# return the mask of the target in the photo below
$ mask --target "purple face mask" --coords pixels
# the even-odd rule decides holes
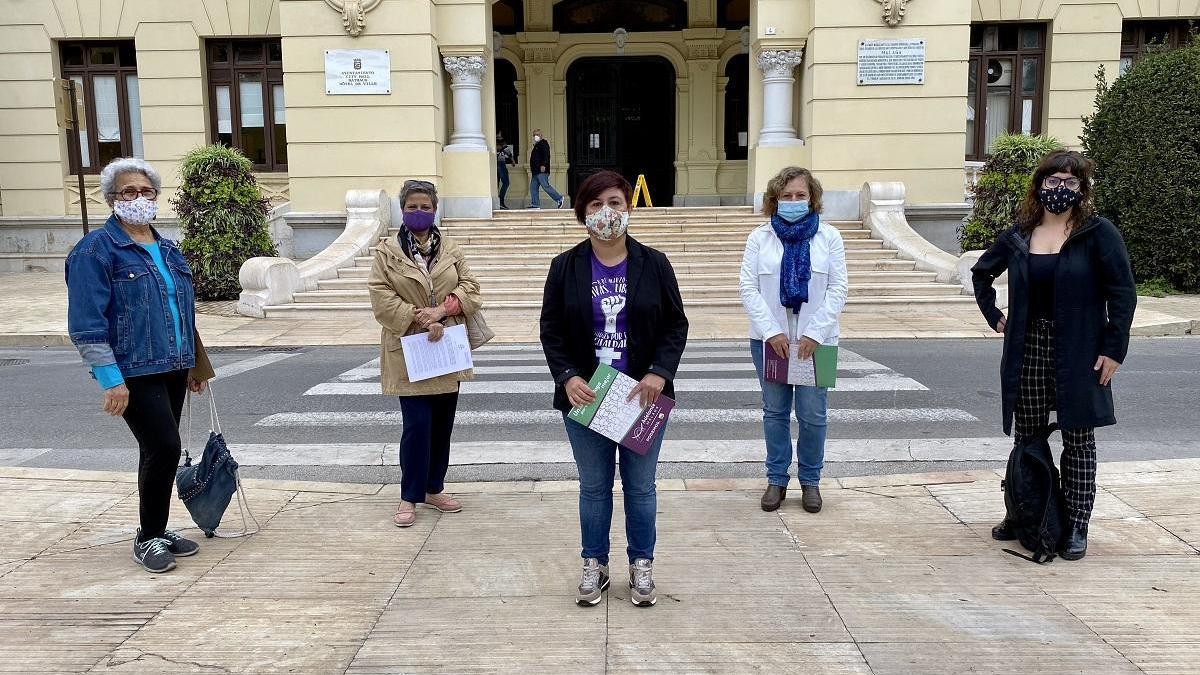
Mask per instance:
[[[403,223],[411,232],[423,232],[429,230],[434,223],[435,218],[435,214],[432,212],[417,210],[415,211],[405,211],[403,214]]]

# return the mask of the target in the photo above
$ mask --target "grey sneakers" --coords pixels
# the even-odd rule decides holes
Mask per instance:
[[[170,530],[166,530],[161,537],[169,542],[169,550],[175,557],[186,557],[194,555],[199,551],[199,544],[182,536]]]
[[[652,576],[652,560],[640,558],[635,560],[633,564],[629,566],[629,584],[631,591],[631,601],[635,606],[644,607],[653,606],[656,602],[655,587]]]
[[[607,565],[600,565],[597,558],[585,558],[576,603],[582,606],[592,606],[598,604],[602,598],[602,592],[608,588],[610,581]]]
[[[133,549],[133,559],[150,573],[163,573],[173,569],[176,565],[175,555],[170,551],[171,541],[161,537],[149,539],[145,541],[140,541],[140,528],[134,540]]]

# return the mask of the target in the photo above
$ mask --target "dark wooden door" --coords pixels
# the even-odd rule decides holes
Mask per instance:
[[[568,74],[568,122],[569,190],[574,196],[580,183],[593,173],[605,169],[619,172],[633,184],[639,174],[645,174],[656,206],[669,206],[675,189],[675,76],[671,63],[659,58],[605,58],[581,60],[573,64]]]

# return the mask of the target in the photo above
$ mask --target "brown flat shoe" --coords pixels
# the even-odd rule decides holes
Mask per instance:
[[[415,522],[415,505],[407,502],[401,502],[396,511],[393,518],[393,523],[398,527],[404,528],[412,526]]]
[[[802,505],[805,511],[812,513],[817,513],[821,511],[822,507],[822,500],[818,486],[810,486],[806,485],[802,487]]]
[[[786,486],[768,485],[762,497],[760,502],[762,510],[768,512],[777,510],[786,496]]]
[[[453,498],[443,493],[437,494],[427,494],[424,502],[427,507],[433,508],[442,513],[456,513],[462,510],[461,504]]]

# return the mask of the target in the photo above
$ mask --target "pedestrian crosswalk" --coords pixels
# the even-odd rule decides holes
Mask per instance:
[[[554,387],[538,345],[484,347],[475,353],[475,380],[462,383],[459,410],[456,417],[456,437],[471,443],[546,442],[561,435],[562,415],[549,406]],[[672,435],[682,433],[696,443],[706,440],[761,442],[761,410],[760,385],[745,342],[696,343],[685,352],[674,385],[679,403],[672,415]],[[917,399],[907,406],[900,395],[928,393],[928,386],[905,374],[844,347],[840,350],[838,384],[830,399],[829,420],[832,425],[870,425],[877,430],[883,425],[909,424],[942,425],[949,433],[954,424],[978,422],[978,418],[963,409],[931,405]],[[379,429],[393,439],[404,422],[398,408],[382,409],[367,396],[381,397],[379,358],[374,358],[304,390],[304,410],[275,412],[258,420],[256,427],[311,429]]]

